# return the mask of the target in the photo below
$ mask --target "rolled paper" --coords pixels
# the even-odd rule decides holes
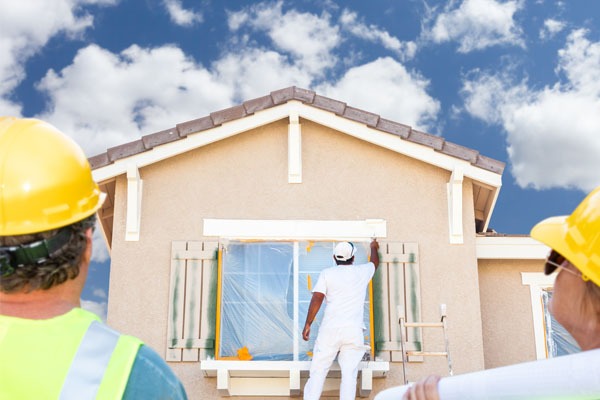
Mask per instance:
[[[439,381],[438,388],[440,400],[455,400],[474,399],[497,400],[540,400],[544,399],[595,400],[600,399],[600,349],[592,350],[545,360],[541,360],[443,378]],[[400,400],[411,385],[403,385],[384,390],[375,396],[374,400]]]

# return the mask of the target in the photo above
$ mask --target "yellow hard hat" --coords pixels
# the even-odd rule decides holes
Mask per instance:
[[[533,227],[531,231],[531,237],[547,245],[567,259],[586,277],[593,281],[596,285],[600,286],[600,186],[587,196],[578,206],[570,216],[551,217],[542,221]]]
[[[81,220],[95,213],[100,207],[105,196],[93,180],[89,163],[82,150],[75,142],[48,123],[35,119],[20,119],[12,117],[0,117],[0,236],[29,234],[59,228]]]

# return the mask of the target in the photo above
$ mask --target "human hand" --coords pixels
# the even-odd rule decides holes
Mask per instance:
[[[370,244],[371,249],[377,249],[375,250],[379,249],[379,243],[378,243],[376,238],[373,238]]]
[[[435,375],[430,375],[413,384],[405,393],[402,400],[440,400],[439,396],[438,387],[438,383],[442,377]]]
[[[306,324],[304,328],[302,334],[303,339],[304,341],[308,341],[310,336],[310,325]]]

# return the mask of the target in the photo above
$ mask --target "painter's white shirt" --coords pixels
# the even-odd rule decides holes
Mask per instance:
[[[316,284],[313,289],[313,292],[319,292],[325,294],[327,302],[324,317],[321,324],[321,329],[326,328],[342,328],[359,327],[364,328],[364,304],[367,286],[375,271],[374,263],[369,263],[357,265],[340,265],[328,268],[322,271]]]

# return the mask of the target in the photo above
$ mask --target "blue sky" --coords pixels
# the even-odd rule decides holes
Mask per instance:
[[[568,214],[586,194],[600,182],[600,1],[504,0],[461,0],[455,1],[399,0],[341,1],[328,0],[284,1],[96,0],[0,0],[0,114],[46,119],[74,138],[90,156],[134,139],[294,84],[436,135],[507,163],[502,187],[490,227],[501,233],[526,234],[537,221],[552,215]],[[109,257],[100,235],[96,235],[90,278],[83,295],[85,305],[102,315],[106,312],[109,266]]]

